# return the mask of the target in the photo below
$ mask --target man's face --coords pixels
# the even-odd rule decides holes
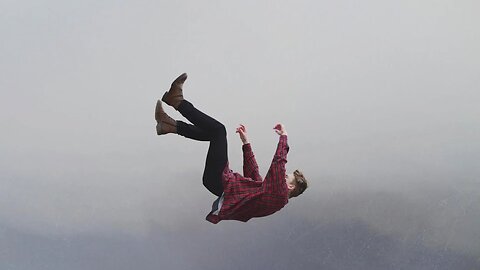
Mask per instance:
[[[289,174],[287,174],[286,173],[285,178],[287,185],[287,187],[291,190],[293,190],[295,187],[295,177],[293,173]]]

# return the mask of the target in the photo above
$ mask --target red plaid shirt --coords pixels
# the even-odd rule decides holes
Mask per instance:
[[[246,144],[242,146],[244,159],[243,170],[243,176],[230,170],[227,162],[222,178],[224,189],[223,196],[215,201],[212,210],[206,218],[209,221],[215,224],[222,220],[237,220],[245,222],[254,217],[261,217],[273,214],[285,206],[288,202],[288,190],[285,178],[286,172],[287,155],[289,148],[286,135],[280,135],[279,142],[274,157],[264,181],[259,173],[259,169],[250,144]],[[219,212],[217,208],[220,199],[224,199]]]

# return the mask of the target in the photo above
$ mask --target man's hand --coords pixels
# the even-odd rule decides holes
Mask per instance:
[[[247,132],[245,126],[242,124],[241,123],[237,129],[236,128],[236,133],[239,133],[240,138],[243,144],[247,144],[249,143],[247,135]]]
[[[278,123],[274,128],[275,132],[279,135],[287,135],[287,133],[284,125],[280,123]]]

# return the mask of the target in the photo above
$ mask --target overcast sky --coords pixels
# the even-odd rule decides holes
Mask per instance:
[[[479,2],[471,0],[374,1],[112,1],[0,0],[0,269],[414,269],[480,269],[480,31]],[[241,144],[234,131],[239,123],[245,124],[263,176],[267,171],[279,137],[271,130],[277,122],[285,123],[289,136],[288,170],[302,169],[311,187],[275,215],[247,222],[223,221],[215,226],[204,220],[215,198],[200,184],[208,144],[170,134],[160,137],[155,134],[154,105],[180,73],[190,74],[184,86],[184,97],[227,126],[231,169],[242,171]],[[183,121],[179,113],[167,106],[169,115]]]

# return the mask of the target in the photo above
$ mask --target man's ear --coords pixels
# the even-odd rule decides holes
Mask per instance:
[[[294,190],[295,189],[295,185],[290,183],[287,183],[287,186],[289,190]]]

